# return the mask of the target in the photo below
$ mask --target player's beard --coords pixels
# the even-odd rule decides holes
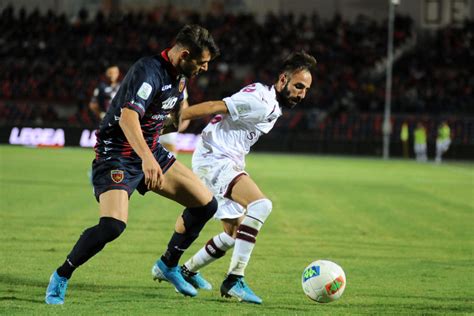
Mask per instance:
[[[280,104],[286,108],[290,109],[294,108],[297,104],[301,102],[303,100],[299,97],[291,97],[291,94],[288,88],[288,81],[286,84],[280,92],[277,92],[277,97]]]
[[[181,73],[189,79],[195,76],[200,72],[198,71],[197,71],[196,67],[197,66],[192,63],[185,60],[184,60],[179,64],[180,72]]]

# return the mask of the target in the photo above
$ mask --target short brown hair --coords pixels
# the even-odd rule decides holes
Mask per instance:
[[[180,31],[176,37],[175,43],[189,49],[191,57],[195,58],[201,55],[204,50],[209,50],[212,59],[213,59],[220,55],[220,51],[213,38],[209,31],[205,28],[195,24],[190,25],[185,25]]]
[[[306,70],[312,73],[316,70],[317,60],[313,56],[309,54],[304,51],[298,51],[300,52],[295,52],[289,55],[285,60],[282,65],[280,69],[280,73],[293,73],[302,70]]]

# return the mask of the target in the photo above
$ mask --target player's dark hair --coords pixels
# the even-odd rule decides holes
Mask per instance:
[[[313,56],[309,54],[304,51],[298,51],[300,52],[295,52],[291,54],[286,58],[281,67],[279,73],[286,73],[291,74],[297,71],[306,70],[312,73],[316,70],[317,60]]]
[[[200,56],[205,49],[209,50],[212,59],[220,55],[220,51],[214,40],[212,36],[208,30],[198,25],[192,24],[194,25],[185,25],[180,31],[176,37],[175,43],[189,49],[191,57],[194,58]]]

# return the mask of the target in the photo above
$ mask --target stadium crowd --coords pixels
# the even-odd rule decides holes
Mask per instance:
[[[386,24],[362,15],[352,22],[346,21],[337,15],[328,20],[321,19],[316,13],[297,16],[290,14],[275,15],[269,13],[262,21],[253,15],[243,14],[235,15],[215,12],[204,15],[167,6],[148,13],[134,12],[106,16],[99,12],[94,18],[82,9],[74,20],[51,12],[42,15],[37,11],[27,14],[25,10],[16,11],[9,7],[0,14],[0,123],[23,122],[64,124],[94,127],[99,123],[87,106],[94,88],[103,77],[105,66],[116,63],[124,73],[133,62],[143,56],[155,54],[168,46],[174,33],[185,23],[198,23],[210,29],[223,53],[206,74],[190,82],[188,87],[191,104],[231,94],[247,83],[258,81],[272,83],[277,62],[293,50],[304,49],[317,56],[319,64],[313,88],[302,106],[307,110],[298,114],[292,114],[300,124],[287,123],[287,127],[310,129],[316,129],[332,124],[331,118],[344,121],[344,117],[362,117],[360,113],[382,113],[384,105],[385,77],[372,75],[375,64],[386,57]],[[429,113],[439,115],[474,113],[473,105],[474,66],[466,60],[473,60],[473,22],[467,22],[463,27],[442,29],[430,34],[418,34],[416,46],[405,54],[394,64],[392,112],[410,114]],[[395,49],[413,37],[413,23],[410,17],[397,16],[395,26]],[[59,106],[74,107],[73,111],[56,111]]]

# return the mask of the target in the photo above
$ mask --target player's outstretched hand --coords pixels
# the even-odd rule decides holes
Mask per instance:
[[[164,184],[164,177],[161,168],[157,162],[153,155],[147,158],[142,160],[142,168],[144,173],[145,179],[145,184],[150,191],[155,188],[162,189]]]

